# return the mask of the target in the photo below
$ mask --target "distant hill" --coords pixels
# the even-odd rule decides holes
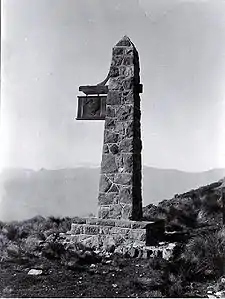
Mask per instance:
[[[68,216],[85,215],[96,212],[100,169],[98,168],[78,167],[80,168],[53,170],[42,169],[38,171],[34,171],[29,169],[5,169],[0,175],[0,193],[1,197],[0,206],[0,219],[6,221],[8,220],[29,218],[38,214],[45,216],[49,215]],[[159,169],[145,166],[143,169],[143,200],[145,206],[151,203],[155,204],[164,199],[169,199],[178,193],[182,193],[201,186],[209,184],[218,180],[225,176],[225,169],[214,169],[209,171],[197,173],[191,173],[175,170]]]

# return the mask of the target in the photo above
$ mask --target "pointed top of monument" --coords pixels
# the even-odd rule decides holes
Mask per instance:
[[[116,45],[117,46],[132,46],[133,44],[130,39],[126,34]]]

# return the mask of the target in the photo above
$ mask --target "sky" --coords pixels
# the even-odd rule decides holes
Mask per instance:
[[[19,167],[37,169],[43,168],[54,169],[90,165],[100,166],[102,151],[104,121],[76,121],[78,89],[80,85],[94,85],[105,79],[110,65],[112,48],[124,35],[128,35],[135,45],[140,55],[141,79],[144,89],[141,95],[143,152],[142,159],[144,165],[162,168],[170,168],[188,171],[201,171],[213,168],[225,167],[225,7],[225,1],[213,0],[203,1],[197,0],[40,0],[2,0],[2,58],[0,140],[0,168],[11,167]]]

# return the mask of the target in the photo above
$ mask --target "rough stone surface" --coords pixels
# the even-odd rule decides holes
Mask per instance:
[[[98,210],[98,214],[99,218],[105,219],[109,218],[110,207],[108,206],[101,206],[101,209]]]
[[[101,175],[100,180],[100,188],[99,188],[100,190],[98,191],[103,192],[107,192],[110,188],[112,184],[112,181],[105,175]]]
[[[71,228],[71,233],[74,234],[83,234],[84,232],[84,225],[80,224],[78,224],[72,223]]]
[[[93,248],[104,248],[108,250],[115,250],[120,251],[124,254],[133,257],[138,257],[147,258],[153,255],[160,255],[167,259],[171,254],[173,250],[173,245],[167,246],[165,247],[166,242],[163,242],[163,247],[160,243],[161,237],[165,231],[165,223],[162,221],[155,222],[145,221],[133,221],[119,218],[117,219],[109,219],[107,215],[106,219],[101,218],[75,217],[71,229],[68,233],[60,234],[60,237],[64,238],[66,242],[81,243],[85,246]],[[102,212],[108,213],[117,211],[119,213],[116,217],[126,209],[128,209],[131,213],[132,205],[123,205],[117,204],[115,209],[110,206],[103,206]],[[133,247],[138,248],[138,250],[128,250],[126,243]],[[158,250],[160,244],[161,249]]]
[[[99,196],[99,204],[103,206],[109,206],[107,205],[117,204],[118,202],[118,196],[116,192],[112,192],[108,191],[111,192],[106,194],[104,193],[100,193]]]
[[[140,83],[139,70],[139,61],[138,52],[128,37],[124,37],[116,45],[113,49],[109,83],[106,104],[106,109],[103,152],[101,167],[101,174],[99,190],[99,198],[98,202],[99,206],[98,215],[101,218],[127,219],[140,220],[142,217],[141,177],[141,144],[140,121],[140,99],[139,92],[137,87]],[[114,174],[114,178],[111,181],[108,176]]]
[[[131,185],[132,183],[132,174],[122,173],[118,173],[115,177],[115,182],[116,184],[125,185],[125,186],[127,185]]]
[[[101,168],[102,174],[104,173],[108,174],[106,173],[116,173],[118,169],[116,164],[115,157],[111,154],[103,154]]]
[[[116,220],[119,221],[115,223],[114,222],[115,226],[110,225],[100,225],[92,224],[94,225],[85,224],[79,225],[81,224],[73,224],[70,231],[68,235],[73,242],[79,242],[83,243],[83,241],[92,238],[92,243],[94,239],[95,247],[97,244],[97,237],[99,241],[98,247],[105,243],[105,240],[108,239],[114,240],[115,245],[121,244],[126,241],[133,242],[143,242],[145,245],[146,229],[131,229],[131,223],[127,223],[126,221]],[[95,239],[91,237],[96,236]],[[107,224],[111,224],[109,223],[105,222]],[[82,226],[82,229],[79,228]]]
[[[120,203],[131,204],[132,204],[132,187],[130,186],[128,187],[121,188],[121,190],[119,194],[120,198]]]
[[[151,257],[161,257],[164,259],[169,260],[173,253],[177,243],[161,242],[154,246],[147,246],[144,240],[146,231],[146,229],[136,229],[126,228],[111,226],[100,226],[100,233],[95,235],[81,234],[76,235],[70,234],[61,234],[64,240],[63,242],[67,244],[74,243],[74,242],[83,244],[84,246],[95,249],[100,250],[118,253],[127,256],[125,257],[140,258],[147,259]]]

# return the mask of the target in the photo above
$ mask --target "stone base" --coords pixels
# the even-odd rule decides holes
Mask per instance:
[[[113,219],[87,218],[83,218],[77,217],[73,219],[70,231],[63,235],[67,242],[71,242],[80,243],[87,247],[98,249],[100,248],[109,249],[114,247],[115,248],[124,244],[138,244],[141,246],[146,246],[157,245],[159,241],[163,240],[164,233],[165,231],[164,226],[164,222],[160,221],[161,222],[134,221]]]

